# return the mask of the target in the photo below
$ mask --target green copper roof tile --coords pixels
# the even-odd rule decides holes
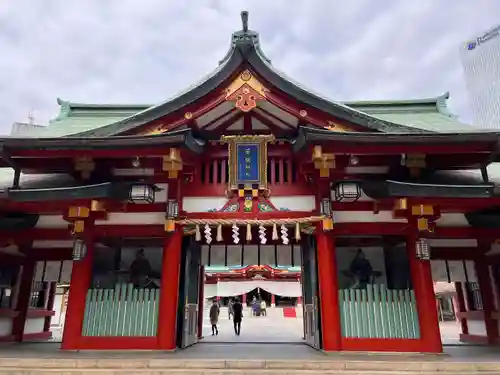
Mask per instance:
[[[472,132],[478,130],[471,126],[460,122],[448,111],[446,104],[447,94],[435,98],[392,101],[355,101],[343,102],[343,104],[359,111],[380,119],[403,125],[420,130],[426,130],[444,133],[451,132]],[[39,137],[50,137],[65,136],[99,128],[123,119],[152,106],[141,104],[90,104],[69,102],[58,99],[62,111],[55,119],[50,122],[48,127],[39,131]]]

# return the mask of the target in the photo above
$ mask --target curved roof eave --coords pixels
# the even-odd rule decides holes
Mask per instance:
[[[309,90],[285,75],[284,73],[274,68],[265,57],[260,55],[259,49],[255,48],[248,53],[247,60],[257,73],[272,84],[281,89],[282,91],[304,103],[320,110],[335,117],[348,121],[360,126],[387,133],[406,133],[410,131],[414,132],[431,133],[427,130],[421,130],[376,118],[363,112],[359,111],[339,102],[335,102]]]

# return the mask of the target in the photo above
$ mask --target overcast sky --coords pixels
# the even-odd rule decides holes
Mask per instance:
[[[263,50],[276,67],[312,89],[336,100],[403,99],[437,96],[447,91],[451,92],[450,106],[463,120],[469,121],[471,116],[459,56],[460,43],[500,22],[500,0],[271,0],[190,0],[178,1],[156,0],[94,0],[64,1],[2,0],[0,4],[0,133],[9,133],[13,121],[27,121],[29,111],[33,110],[36,123],[45,124],[58,113],[57,97],[76,102],[99,103],[154,103],[162,101],[195,82],[214,68],[227,51],[231,33],[241,28],[240,10],[250,10],[249,27],[260,33]]]

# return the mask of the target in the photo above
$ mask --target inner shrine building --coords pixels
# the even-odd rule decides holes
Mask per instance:
[[[498,195],[499,133],[480,131],[458,121],[446,108],[448,94],[428,99],[337,103],[305,89],[278,71],[262,50],[257,33],[248,28],[248,13],[242,12],[242,29],[232,34],[230,49],[213,72],[184,93],[157,105],[81,104],[58,99],[60,114],[47,125],[26,137],[5,137],[0,140],[3,191],[0,195],[1,280],[0,337],[3,341],[49,340],[57,286],[69,284],[62,349],[127,349],[172,350],[193,345],[200,339],[207,267],[230,274],[232,266],[247,272],[263,265],[274,280],[289,272],[297,273],[288,281],[301,282],[295,293],[304,317],[304,343],[325,351],[377,351],[442,352],[433,283],[446,280],[456,287],[462,342],[497,344],[499,333],[499,257],[500,199]],[[225,292],[240,295],[241,289]]]

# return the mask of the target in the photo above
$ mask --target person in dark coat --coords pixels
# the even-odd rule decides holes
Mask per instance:
[[[242,318],[243,316],[243,306],[239,301],[239,299],[235,299],[235,301],[233,305],[233,322],[235,334],[239,336],[240,335]]]
[[[145,287],[148,283],[151,272],[151,266],[148,260],[145,256],[143,248],[136,253],[136,258],[132,263],[130,267],[130,271],[131,283],[137,288]]]
[[[373,273],[373,269],[371,264],[366,257],[365,253],[360,249],[358,249],[357,253],[352,262],[351,263],[349,271],[353,275],[355,279],[355,283],[353,288],[364,288],[370,283],[370,279]]]
[[[217,327],[220,311],[219,305],[218,304],[216,300],[214,299],[209,313],[210,317],[210,320],[212,328],[212,336],[214,335],[218,335],[218,327]]]

